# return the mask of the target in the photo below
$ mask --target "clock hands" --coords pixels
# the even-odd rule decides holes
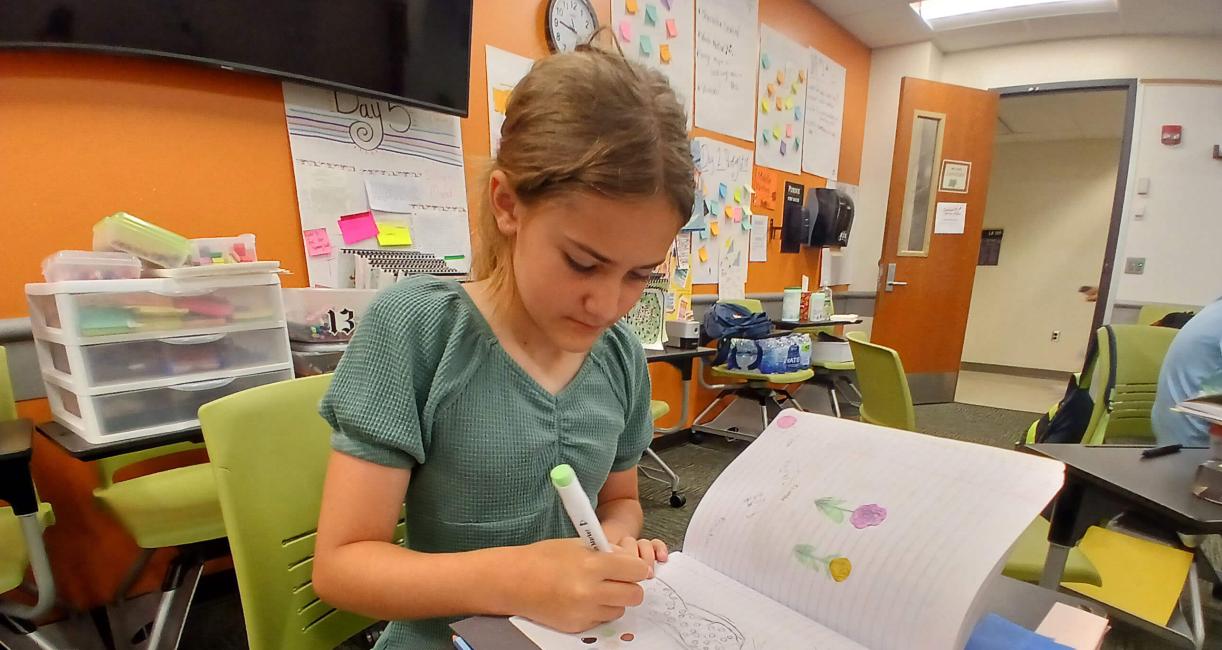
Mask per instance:
[[[561,20],[557,19],[560,24],[568,29],[575,34],[578,34],[577,30],[571,25]]]

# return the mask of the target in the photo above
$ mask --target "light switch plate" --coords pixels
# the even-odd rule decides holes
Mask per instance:
[[[1126,259],[1124,273],[1129,274],[1140,275],[1144,273],[1146,262],[1146,258],[1130,257]]]
[[[1150,184],[1150,177],[1140,177],[1137,181],[1137,186],[1136,190],[1137,194],[1141,195],[1145,195],[1149,194]]]
[[[1140,205],[1135,208],[1133,214],[1134,219],[1141,220],[1145,218],[1145,205]]]

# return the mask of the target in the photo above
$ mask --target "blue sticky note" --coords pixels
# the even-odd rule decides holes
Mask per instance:
[[[766,53],[761,54],[761,67],[764,69],[768,69],[770,65],[770,56]]]
[[[642,34],[640,37],[640,49],[642,54],[646,55],[650,55],[652,51],[652,46],[650,36]]]
[[[1057,643],[1053,640],[1026,629],[996,614],[990,613],[983,617],[973,630],[972,634],[965,646],[965,650],[1070,650],[1067,646]]]
[[[794,110],[794,119],[796,120],[800,120],[801,118],[801,107],[795,107]]]
[[[728,188],[726,183],[719,183],[719,195],[722,200],[728,199]]]
[[[713,213],[715,212],[714,207],[713,201],[709,199],[704,199],[704,203],[706,214]]]
[[[709,237],[709,230],[707,226],[699,231],[699,235],[702,240],[707,240]]]
[[[796,138],[795,137],[793,146],[795,150],[796,150],[800,148],[800,138]]]
[[[770,139],[770,133],[769,129],[764,129],[761,134],[763,143],[768,143]]]
[[[742,230],[747,231],[751,230],[751,218],[743,218],[741,221]]]
[[[650,4],[646,6],[645,16],[647,24],[653,25],[657,23],[657,8],[654,4]]]

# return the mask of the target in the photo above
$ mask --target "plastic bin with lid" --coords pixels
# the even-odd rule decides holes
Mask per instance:
[[[334,372],[348,346],[347,342],[329,343],[306,343],[294,341],[290,343],[294,372],[297,377],[303,377],[319,375]]]
[[[36,339],[35,343],[43,373],[54,376],[64,386],[77,390],[123,385],[140,388],[189,381],[198,381],[286,367],[291,361],[287,338],[283,327],[87,345],[74,345]]]
[[[189,239],[124,212],[118,212],[102,219],[93,227],[93,248],[98,251],[120,251],[129,253],[154,265],[169,268],[183,266],[187,261],[191,248]]]
[[[232,264],[258,261],[256,253],[256,242],[255,235],[249,233],[231,237],[196,238],[190,240],[191,252],[188,262],[194,266],[206,266],[218,264]]]
[[[350,340],[378,290],[371,289],[288,288],[282,291],[290,340],[304,342],[334,342]]]
[[[66,344],[83,344],[203,334],[280,326],[284,318],[278,275],[270,273],[208,278],[177,279],[157,278],[26,284],[25,288],[30,308],[31,323],[36,337]]]
[[[139,259],[129,253],[66,250],[59,251],[44,259],[40,267],[47,282],[91,280],[111,280],[140,278],[142,265]]]
[[[230,394],[258,386],[292,379],[292,370],[286,367],[276,371],[176,384],[159,387],[101,393],[75,390],[63,385],[51,375],[44,375],[44,382],[54,418],[82,438],[96,444],[137,438],[198,427],[198,410],[202,405]]]

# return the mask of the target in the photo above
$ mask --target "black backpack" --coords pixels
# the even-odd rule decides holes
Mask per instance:
[[[1097,338],[1092,336],[1088,345],[1086,362],[1078,380],[1070,379],[1065,394],[1059,402],[1028,429],[1025,443],[1080,443],[1089,425],[1094,405],[1090,392],[1090,385],[1097,357]],[[1116,345],[1111,326],[1106,326],[1110,362],[1107,383],[1100,395],[1109,395],[1116,382]]]
[[[744,306],[732,303],[717,302],[706,313],[702,321],[700,341],[702,345],[716,339],[718,342],[714,365],[719,365],[727,362],[730,351],[730,341],[735,338],[746,339],[756,339],[767,338],[772,332],[772,323],[765,312],[753,312]]]

